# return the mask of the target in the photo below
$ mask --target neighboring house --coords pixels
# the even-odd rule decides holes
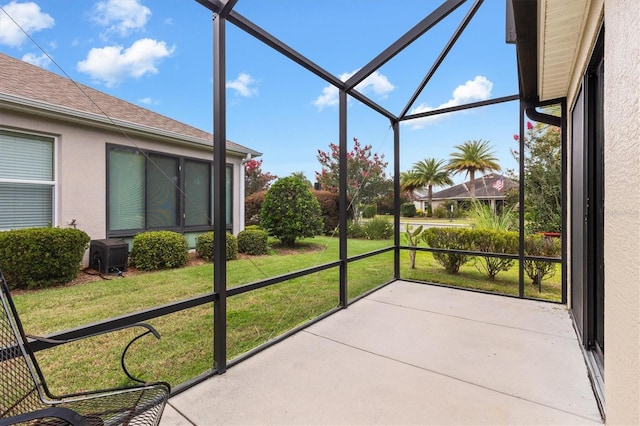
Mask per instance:
[[[567,247],[567,275],[569,307],[584,348],[592,382],[605,412],[607,424],[640,425],[640,172],[640,137],[638,132],[640,96],[640,38],[637,29],[640,18],[640,0],[511,0],[515,19],[508,31],[516,43],[521,95],[531,119],[540,118],[532,107],[547,101],[566,101],[567,138],[565,147],[567,156],[565,201],[567,224],[563,233]]]
[[[477,201],[488,204],[495,212],[496,206],[499,210],[504,202],[506,192],[510,189],[519,187],[517,183],[505,176],[498,174],[493,173],[475,178],[475,193]],[[432,194],[432,208],[435,209],[446,201],[467,202],[471,201],[469,186],[471,181],[467,181],[450,187]],[[426,211],[428,206],[428,192],[427,188],[423,188],[414,191],[416,208]]]
[[[48,71],[0,53],[0,230],[42,226],[75,227],[88,233],[91,239],[124,238],[129,241],[137,233],[148,230],[171,230],[185,234],[193,246],[196,234],[212,229],[212,183],[213,135],[206,132],[82,85]],[[227,140],[226,177],[226,207],[227,229],[235,234],[244,228],[244,159],[261,155],[261,153]]]

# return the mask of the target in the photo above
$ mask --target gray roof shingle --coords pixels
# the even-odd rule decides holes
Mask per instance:
[[[484,175],[475,179],[475,188],[476,198],[481,199],[502,198],[510,188],[517,187],[517,183],[505,176],[502,176],[504,180],[504,188],[499,192],[493,185],[502,175],[493,174]],[[433,200],[454,199],[461,200],[466,199],[470,199],[469,187],[470,181],[462,183],[433,193]],[[419,200],[427,200],[427,190],[420,190],[415,192]]]
[[[9,95],[13,101],[32,105],[35,101],[42,109],[59,107],[71,115],[92,116],[97,119],[107,118],[147,128],[152,132],[164,133],[168,132],[191,140],[196,139],[200,144],[212,146],[213,138],[212,134],[99,91],[39,67],[0,53],[0,95]],[[227,150],[245,154],[249,153],[258,157],[261,153],[231,141],[226,140]]]

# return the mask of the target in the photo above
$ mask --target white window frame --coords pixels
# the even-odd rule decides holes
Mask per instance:
[[[43,180],[11,179],[12,178],[0,178],[0,183],[28,184],[43,185],[49,185],[52,189],[52,211],[51,226],[55,227],[58,226],[59,196],[58,198],[58,166],[59,138],[56,136],[35,131],[27,131],[4,127],[0,127],[0,130],[8,133],[12,133],[20,135],[25,135],[25,137],[33,136],[52,139],[53,145],[52,171],[53,181]],[[9,229],[0,229],[1,232]]]

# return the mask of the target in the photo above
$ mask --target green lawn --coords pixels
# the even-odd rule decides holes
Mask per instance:
[[[192,267],[131,275],[121,279],[101,280],[84,284],[15,294],[15,301],[27,333],[42,335],[211,292],[213,287],[213,265],[209,263]],[[227,313],[228,331],[227,343],[229,360],[337,306],[339,301],[339,268],[335,267],[324,271],[237,296],[228,299]],[[148,335],[131,350],[126,362],[132,372],[139,372],[145,380],[166,380],[174,386],[212,368],[213,339],[212,332],[213,314],[211,305],[205,305],[149,321],[163,335],[159,342]],[[119,369],[119,353],[134,333],[126,330],[36,353],[52,391],[59,393],[116,386],[126,384]],[[320,237],[303,241],[300,252],[278,254],[274,250],[268,255],[234,260],[227,263],[228,288],[334,261],[339,258],[338,238]],[[451,276],[435,263],[430,253],[418,253],[416,270],[408,270],[408,253],[403,251],[401,261],[401,277],[432,281],[507,293],[517,292],[517,268],[498,276],[498,281],[489,283],[472,265],[464,266],[459,275]],[[351,299],[393,278],[393,252],[387,252],[348,264],[348,295]],[[351,256],[390,246],[392,241],[348,240],[348,252]],[[559,298],[559,275],[543,285],[543,294],[532,288],[527,292],[530,297]]]

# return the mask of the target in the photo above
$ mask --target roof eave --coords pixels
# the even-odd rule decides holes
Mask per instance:
[[[538,103],[539,99],[538,84],[538,4],[537,0],[508,0],[512,2],[516,35],[516,48],[518,69],[519,85],[521,99],[527,103],[534,104]]]

